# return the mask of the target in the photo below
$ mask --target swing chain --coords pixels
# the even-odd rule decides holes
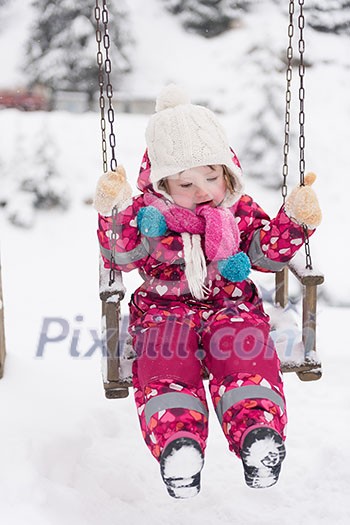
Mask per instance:
[[[304,37],[305,19],[303,10],[304,4],[304,0],[298,0],[299,8],[298,26],[299,30],[299,39],[298,43],[299,47],[299,81],[300,79],[299,86],[299,163],[300,185],[304,187],[305,183],[304,181],[305,175],[305,136],[304,132],[305,120],[305,113],[304,109],[305,93],[304,83],[305,67],[304,61],[305,43]],[[306,260],[306,269],[313,270],[308,230],[307,225],[303,225],[305,254]]]
[[[285,115],[284,138],[283,155],[284,153],[283,172],[283,182],[281,190],[284,204],[288,193],[287,178],[289,169],[288,166],[288,158],[290,146],[290,116],[291,94],[292,68],[293,50],[294,22],[293,24],[294,6],[294,0],[290,0],[289,5],[289,14],[288,37],[289,38],[287,50],[287,61],[286,78]]]
[[[100,94],[99,98],[100,116],[101,114],[100,120],[102,139],[102,149],[103,171],[105,174],[108,170],[107,148],[106,137],[106,131],[105,108],[104,88],[103,55],[101,50],[102,34],[100,21],[101,19],[101,10],[99,4],[99,0],[96,0],[95,10],[94,11],[96,23],[96,38],[98,51],[97,52],[98,76],[98,82]]]
[[[117,218],[118,210],[116,206],[114,206],[112,210],[112,221],[111,240],[110,238],[111,244],[111,265],[109,275],[109,286],[112,286],[115,281],[115,256],[116,252],[117,230]]]
[[[304,186],[305,164],[305,137],[304,132],[305,118],[304,103],[305,97],[304,78],[305,72],[304,55],[305,47],[304,34],[305,20],[303,12],[304,0],[298,0],[300,10],[298,19],[299,37],[298,46],[299,44],[299,77],[300,81],[299,86],[299,124],[300,128],[299,139],[299,162],[300,184]]]
[[[109,56],[110,46],[110,39],[108,31],[108,27],[109,15],[106,0],[102,0],[102,11],[98,0],[96,0],[94,13],[96,22],[96,38],[98,50],[97,53],[98,75],[98,81],[100,93],[99,100],[102,141],[102,148],[103,170],[105,174],[108,170],[108,162],[106,132],[106,122],[105,113],[106,107],[105,92],[108,100],[107,116],[109,124],[109,142],[111,153],[110,170],[115,171],[117,167],[117,162],[115,154],[116,143],[116,139],[114,131],[114,124],[115,116],[112,99],[113,99],[113,88],[111,82],[111,73],[112,67],[111,60]],[[115,206],[112,210],[111,251],[111,265],[109,277],[109,287],[115,282],[115,260],[117,235],[116,218],[118,211]],[[104,50],[104,56],[103,58],[102,43]],[[103,35],[101,28],[103,25]]]
[[[114,131],[114,124],[115,116],[112,99],[113,99],[113,89],[111,81],[111,77],[112,65],[111,60],[109,56],[110,46],[110,38],[108,30],[108,26],[109,16],[106,0],[102,0],[103,7],[102,12],[102,20],[104,28],[103,42],[105,50],[105,70],[107,83],[106,84],[106,93],[108,100],[108,107],[107,114],[110,127],[109,140],[111,151],[111,156],[110,167],[112,171],[115,171],[117,167],[117,162],[115,154],[116,143],[116,139]]]
[[[289,0],[289,7],[288,43],[287,52],[286,89],[285,120],[284,135],[284,147],[283,151],[284,155],[282,193],[284,205],[288,190],[287,184],[288,168],[288,158],[290,146],[290,117],[291,95],[292,68],[293,52],[294,20],[294,13],[295,9],[294,0]],[[300,185],[304,187],[305,163],[305,132],[304,128],[305,122],[305,109],[304,105],[305,97],[304,79],[305,71],[304,57],[305,47],[304,33],[305,19],[303,10],[304,0],[298,0],[299,10],[298,22],[299,36],[298,40],[299,60],[299,142],[299,167]],[[303,224],[304,241],[306,260],[306,269],[312,269],[312,263],[309,239],[307,226]]]
[[[98,75],[98,80],[100,91],[99,104],[101,116],[102,145],[103,157],[103,169],[106,173],[108,169],[106,131],[106,119],[105,114],[107,109],[107,117],[110,129],[109,136],[109,144],[111,153],[110,170],[115,171],[117,166],[117,162],[115,154],[116,142],[116,137],[114,131],[114,127],[115,115],[113,105],[113,89],[111,81],[111,75],[112,67],[111,60],[109,56],[110,48],[110,38],[108,28],[109,15],[106,0],[102,0],[102,11],[98,0],[96,0],[95,6],[96,32],[96,39],[98,47],[97,58],[97,62],[99,70]],[[108,107],[106,109],[105,93],[108,100]],[[104,50],[104,58],[102,51],[102,43]]]
[[[304,241],[305,250],[306,262],[306,266],[305,264],[306,269],[310,269],[311,270],[313,269],[311,255],[310,245],[309,240],[308,229],[306,225],[303,225]]]

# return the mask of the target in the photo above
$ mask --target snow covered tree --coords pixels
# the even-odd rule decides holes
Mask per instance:
[[[318,31],[322,32],[338,34],[350,34],[350,0],[307,0],[304,5],[304,12],[306,20],[306,24]],[[288,12],[288,2],[283,3],[279,0],[272,0],[287,14]],[[300,11],[296,1],[295,4],[295,11],[296,15]]]
[[[17,226],[28,228],[32,227],[35,221],[37,210],[44,210],[59,209],[64,210],[68,208],[70,201],[68,186],[57,169],[56,160],[59,157],[56,146],[44,123],[36,138],[36,144],[33,151],[29,157],[24,153],[20,163],[14,173],[8,168],[6,210],[8,219]],[[21,141],[20,139],[17,154],[21,149]]]
[[[7,3],[8,5],[9,0],[0,0],[0,10],[1,8],[6,6]],[[2,28],[0,24],[0,33],[2,32],[3,26]],[[1,17],[2,17],[2,10],[1,9],[0,16]],[[2,21],[2,18],[1,19],[0,17],[0,21]]]
[[[95,4],[94,0],[33,0],[33,7],[38,11],[35,23],[27,44],[27,56],[25,66],[31,85],[38,84],[44,85],[54,91],[59,90],[83,91],[88,93],[91,101],[97,89],[97,72],[96,55],[97,49],[95,31],[94,8]],[[131,43],[130,34],[127,22],[126,11],[121,2],[109,2],[109,31],[111,44],[110,55],[113,63],[112,70],[113,81],[115,86],[120,86],[122,76],[130,71],[131,67],[128,55],[128,47]]]
[[[184,27],[189,30],[208,38],[216,36],[231,28],[242,16],[244,12],[248,11],[257,0],[162,0],[166,8],[171,12],[179,16]]]
[[[247,134],[246,142],[243,146],[241,155],[244,160],[244,169],[249,176],[259,178],[266,186],[276,188],[281,184],[278,175],[282,175],[283,155],[284,123],[284,108],[285,110],[283,64],[276,54],[275,50],[265,45],[254,48],[252,52],[252,63],[256,67],[253,102],[249,111],[249,122],[251,128]]]
[[[310,0],[305,3],[305,12],[308,24],[317,31],[339,34],[350,34],[350,0]]]
[[[36,209],[50,209],[57,208],[66,209],[69,204],[68,188],[59,172],[57,168],[56,159],[59,158],[57,147],[49,131],[45,122],[44,122],[37,136],[33,159],[21,182],[20,189],[23,191],[32,193],[34,197],[32,206]]]

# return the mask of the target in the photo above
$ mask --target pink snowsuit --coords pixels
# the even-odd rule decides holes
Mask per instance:
[[[189,292],[184,270],[184,257],[181,234],[168,230],[163,237],[147,238],[139,232],[136,219],[138,211],[145,206],[144,193],[155,191],[149,181],[150,164],[146,153],[143,159],[138,182],[142,194],[134,198],[132,204],[118,214],[115,265],[117,270],[128,271],[138,268],[144,282],[133,294],[130,304],[130,331],[137,356],[133,366],[133,386],[143,436],[153,455],[158,459],[165,446],[175,433],[192,432],[205,449],[208,427],[208,409],[203,382],[203,369],[209,371],[209,388],[215,410],[231,450],[239,456],[242,436],[250,426],[262,424],[272,427],[283,436],[287,418],[279,361],[270,334],[269,316],[265,313],[256,287],[250,279],[239,282],[230,282],[220,275],[215,263],[208,261],[208,272],[206,284],[211,291],[207,299],[201,301],[194,299]],[[240,249],[248,255],[253,268],[265,272],[275,272],[281,270],[303,243],[303,229],[287,216],[283,209],[272,220],[248,195],[244,195],[230,208],[238,224],[241,238]],[[111,252],[109,231],[112,227],[112,218],[99,215],[98,237],[105,266],[110,268]]]

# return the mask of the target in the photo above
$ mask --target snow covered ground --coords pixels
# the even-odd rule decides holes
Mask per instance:
[[[158,466],[143,443],[132,398],[111,401],[104,398],[98,349],[89,357],[99,326],[100,307],[98,297],[96,213],[82,201],[92,195],[101,164],[98,114],[38,113],[28,115],[9,109],[0,113],[1,160],[7,177],[1,179],[2,189],[32,162],[39,134],[50,133],[58,148],[57,165],[70,189],[71,207],[67,212],[37,212],[34,226],[28,230],[16,228],[6,220],[6,208],[0,211],[0,235],[6,326],[7,354],[5,374],[0,383],[1,431],[0,495],[1,523],[8,525],[96,525],[119,522],[176,525],[190,521],[194,525],[243,523],[247,525],[313,525],[348,524],[350,514],[350,465],[348,408],[350,359],[348,350],[349,296],[347,226],[349,157],[348,153],[350,104],[347,96],[350,72],[346,68],[346,46],[328,36],[311,43],[312,54],[325,60],[309,73],[308,130],[308,167],[318,173],[317,189],[324,213],[324,222],[312,241],[314,259],[327,276],[323,294],[328,302],[348,305],[344,308],[330,307],[324,299],[319,306],[318,345],[323,362],[324,377],[316,383],[302,383],[293,375],[285,375],[289,417],[287,456],[278,486],[262,491],[253,491],[244,485],[241,464],[230,452],[213,413],[200,495],[192,500],[178,501],[170,499],[160,480]],[[152,53],[151,38],[139,45],[136,57],[138,66],[133,85],[154,95],[165,81],[182,81],[196,97],[202,92],[212,102],[230,99],[230,85],[243,87],[254,80],[243,63],[236,84],[233,79],[231,55],[241,39],[226,34],[215,41],[225,43],[220,49],[220,61],[214,60],[219,48],[182,32],[168,15],[156,16],[156,0],[148,0],[147,19],[136,16],[142,0],[129,0],[139,35],[154,24],[154,38],[174,32],[167,46],[157,46],[158,54]],[[143,134],[148,117],[140,115],[118,115],[118,154],[134,184],[145,143]],[[245,94],[250,105],[255,102],[243,88],[222,119],[239,154],[246,121]],[[277,211],[281,198],[250,179],[246,168],[247,190],[271,215]],[[38,357],[39,343],[44,324],[49,327],[48,336],[60,340],[41,346],[43,357]],[[138,277],[134,272],[124,279],[129,290],[135,288]],[[203,49],[203,64],[195,62]],[[262,24],[261,32],[268,32],[268,24]],[[178,52],[177,68],[171,64]],[[258,29],[257,18],[250,21]],[[243,48],[249,44],[242,39]]]
[[[348,434],[349,426],[347,419],[349,391],[348,371],[350,367],[346,327],[349,317],[349,308],[331,308],[320,302],[318,342],[324,365],[324,377],[317,383],[301,383],[296,377],[286,376],[286,388],[289,410],[288,454],[279,485],[265,491],[253,491],[244,486],[241,464],[227,450],[224,438],[213,416],[201,494],[194,501],[178,502],[169,498],[159,478],[158,467],[142,442],[132,398],[110,401],[104,400],[98,347],[91,358],[84,355],[92,348],[94,341],[90,331],[99,331],[99,310],[97,264],[96,219],[94,211],[82,202],[91,193],[98,173],[98,116],[94,114],[78,116],[66,114],[24,115],[11,110],[1,113],[2,122],[20,120],[24,135],[30,144],[30,131],[44,118],[60,139],[60,166],[71,182],[72,206],[68,212],[38,212],[35,226],[27,231],[12,226],[5,220],[5,211],[0,215],[1,250],[6,321],[7,355],[5,375],[0,382],[1,418],[0,444],[3,451],[0,472],[1,513],[6,525],[33,524],[57,525],[63,522],[74,525],[96,525],[102,521],[121,521],[176,525],[191,519],[193,524],[216,523],[227,525],[234,523],[286,524],[347,523],[350,511],[348,492],[350,487]],[[120,150],[129,172],[134,174],[143,149],[143,128],[147,119],[140,116],[120,116]],[[48,338],[61,340],[39,346],[40,335],[46,321]],[[274,208],[274,197],[267,191],[260,193],[267,209]],[[128,288],[133,290],[137,277],[132,272],[125,279]],[[8,136],[1,127],[5,143]]]

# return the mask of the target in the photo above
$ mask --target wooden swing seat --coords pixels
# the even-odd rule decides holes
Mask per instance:
[[[316,351],[316,321],[317,299],[317,286],[324,282],[324,276],[318,271],[305,269],[302,254],[297,254],[291,261],[285,269],[275,274],[275,308],[277,316],[270,314],[272,324],[271,335],[275,343],[281,363],[282,372],[296,372],[301,381],[310,381],[319,379],[322,375],[321,364]],[[131,365],[135,357],[130,340],[125,340],[125,334],[120,333],[120,303],[126,292],[120,272],[116,272],[116,279],[112,286],[109,286],[109,270],[104,268],[101,257],[100,262],[100,298],[102,302],[102,334],[106,355],[104,359],[104,387],[106,397],[110,399],[127,397],[131,383]],[[293,273],[301,284],[303,289],[302,312],[302,330],[298,329],[290,314],[286,309],[288,302],[288,270]],[[283,324],[279,322],[283,316]],[[202,376],[207,377],[204,370]]]

